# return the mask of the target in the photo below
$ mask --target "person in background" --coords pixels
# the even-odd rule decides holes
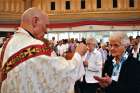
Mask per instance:
[[[107,44],[103,43],[102,42],[101,47],[102,48],[98,49],[101,54],[103,63],[104,64],[107,58],[108,53],[107,52],[106,45]]]
[[[137,39],[133,39],[131,44],[132,48],[132,51],[131,52],[133,57],[140,61],[140,49],[138,45],[139,45],[139,41]]]
[[[0,77],[0,81],[2,81],[1,93],[73,93],[74,84],[76,80],[80,79],[84,74],[85,73],[83,65],[82,56],[86,53],[87,49],[86,45],[82,44],[82,43],[76,48],[75,53],[72,59],[68,61],[65,58],[61,57],[55,57],[51,56],[52,50],[53,49],[49,47],[49,43],[48,45],[43,43],[42,39],[43,39],[48,27],[48,16],[43,12],[39,9],[34,7],[28,9],[22,14],[20,27],[16,33],[7,41],[6,42],[3,48],[4,52],[3,56],[1,56],[2,64],[1,72]]]
[[[86,83],[83,84],[85,84],[83,89],[83,93],[96,93],[96,91],[99,86],[98,81],[96,81],[93,77],[93,76],[97,76],[101,77],[102,73],[102,66],[103,62],[102,57],[100,52],[96,49],[97,41],[94,37],[91,36],[87,38],[86,42],[88,49],[87,54],[86,52],[84,60],[85,70],[85,76],[84,78]]]
[[[87,46],[88,50],[83,59],[84,61],[83,63],[85,67],[85,76],[80,80],[76,82],[75,87],[75,92],[78,93],[96,93],[96,91],[99,86],[98,81],[93,78],[93,76],[97,76],[101,77],[102,73],[102,65],[103,63],[101,54],[96,48],[97,42],[95,38],[91,36],[87,38],[86,41]]]

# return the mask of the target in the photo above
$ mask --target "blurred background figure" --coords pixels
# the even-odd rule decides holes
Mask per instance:
[[[93,77],[93,76],[97,76],[101,77],[102,73],[102,65],[103,63],[101,53],[97,50],[96,45],[97,47],[97,43],[96,39],[91,36],[87,38],[86,41],[87,46],[88,50],[83,59],[84,61],[83,63],[85,67],[85,77],[84,75],[83,80],[80,81],[80,80],[76,82],[75,87],[75,89],[76,93],[96,93],[96,91],[99,86],[98,81],[96,81]]]

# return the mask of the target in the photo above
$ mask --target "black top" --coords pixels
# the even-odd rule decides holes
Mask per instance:
[[[105,89],[106,93],[140,93],[140,62],[136,59],[134,58],[130,55],[129,55],[126,61],[123,63],[121,68],[119,77],[117,83],[116,81],[112,81],[112,84],[106,88]],[[113,61],[112,63],[113,58],[114,57],[110,56],[107,58],[107,62],[106,60],[103,71],[103,77],[105,74],[106,73],[111,77],[113,70]]]

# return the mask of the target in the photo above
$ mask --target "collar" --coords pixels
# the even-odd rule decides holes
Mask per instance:
[[[24,31],[26,31],[30,34],[29,35],[33,37],[34,38],[36,37],[34,36],[33,35],[33,34],[27,30]]]
[[[96,47],[95,49],[94,47],[93,51],[89,52],[88,50],[88,53],[93,53],[94,55],[97,51]]]
[[[19,27],[17,32],[26,34],[27,35],[33,37],[31,38],[35,38],[29,31],[23,28]]]
[[[119,64],[123,64],[126,60],[128,58],[129,54],[128,52],[124,52],[122,55],[122,56],[120,60]],[[111,61],[113,62],[113,67],[116,63],[116,62],[115,58]]]

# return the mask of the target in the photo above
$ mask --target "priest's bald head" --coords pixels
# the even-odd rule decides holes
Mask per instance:
[[[47,14],[44,13],[44,12],[37,8],[33,7],[34,8],[30,8],[25,11],[22,15],[21,18],[21,22],[20,26],[24,29],[31,33],[35,38],[42,40],[44,36],[47,31],[47,27],[49,22],[48,23],[48,18]]]

